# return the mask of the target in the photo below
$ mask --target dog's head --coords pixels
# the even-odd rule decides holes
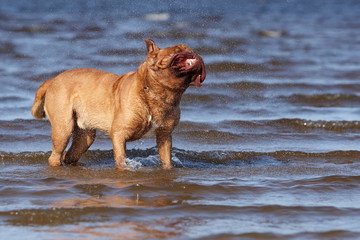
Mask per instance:
[[[190,85],[193,85],[201,87],[201,83],[205,80],[206,75],[204,63],[201,57],[190,48],[182,44],[162,49],[160,49],[151,39],[145,39],[148,54],[146,59],[146,63],[150,72],[151,76],[164,85],[173,89],[182,89],[186,88]]]

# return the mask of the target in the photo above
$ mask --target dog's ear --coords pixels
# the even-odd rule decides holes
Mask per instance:
[[[144,41],[145,41],[148,53],[149,54],[155,52],[153,51],[157,51],[161,49],[156,45],[154,41],[150,39],[144,39]]]

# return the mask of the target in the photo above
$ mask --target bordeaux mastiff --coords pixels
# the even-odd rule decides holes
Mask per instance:
[[[91,145],[94,141],[97,129],[109,134],[113,144],[114,156],[117,168],[123,169],[126,165],[125,160],[126,142],[139,139],[150,131],[154,131],[161,161],[165,169],[171,169],[172,133],[180,118],[180,101],[183,93],[191,85],[201,86],[206,76],[204,64],[202,58],[186,45],[177,45],[163,49],[159,48],[152,40],[145,39],[147,50],[147,57],[137,70],[121,75],[111,73],[93,69],[82,68],[65,71],[57,76],[44,82],[37,90],[34,103],[31,110],[32,115],[37,119],[48,117],[52,127],[51,135],[53,148],[49,161],[49,166],[71,165],[76,164],[80,157]],[[73,137],[72,144],[68,151],[64,154],[71,136]]]

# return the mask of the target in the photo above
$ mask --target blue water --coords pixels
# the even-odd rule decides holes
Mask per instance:
[[[0,237],[14,239],[101,239],[354,239],[360,238],[359,211],[359,200],[360,93],[360,1],[281,1],[43,1],[8,1],[0,0],[0,167]],[[30,112],[36,90],[43,82],[65,70],[81,67],[94,68],[119,74],[134,70],[144,61],[146,52],[144,38],[153,39],[161,48],[184,43],[198,52],[204,60],[208,75],[202,88],[189,88],[183,96],[181,106],[181,122],[174,132],[173,171],[168,172],[157,169],[160,164],[153,138],[146,138],[128,145],[128,163],[132,170],[121,173],[115,170],[111,142],[108,136],[98,131],[94,144],[81,160],[81,166],[66,168],[48,168],[47,161],[51,150],[50,125],[46,120],[38,121],[33,119]]]

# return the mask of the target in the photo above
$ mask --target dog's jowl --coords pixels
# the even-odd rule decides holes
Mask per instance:
[[[182,94],[191,85],[200,86],[206,76],[204,64],[202,58],[186,45],[177,45],[163,49],[159,48],[152,40],[146,39],[147,54],[146,59],[137,70],[122,75],[118,75],[98,70],[85,68],[68,70],[51,79],[44,82],[37,90],[34,103],[31,111],[33,116],[38,119],[47,116],[52,126],[51,136],[53,149],[49,161],[50,166],[59,166],[63,164],[76,164],[80,157],[90,146],[94,141],[97,129],[109,134],[113,144],[116,166],[121,169],[125,167],[125,156],[126,142],[139,139],[151,130],[156,134],[156,141],[163,167],[167,169],[171,168],[172,133],[180,118],[180,110],[179,106]],[[72,135],[72,146],[64,155],[64,152]]]

